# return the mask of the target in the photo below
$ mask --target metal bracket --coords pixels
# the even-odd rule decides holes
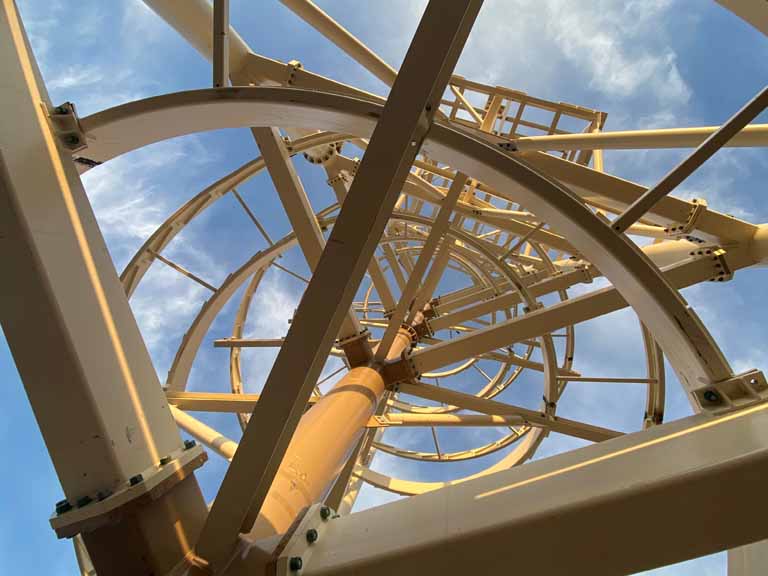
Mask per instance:
[[[397,384],[400,382],[408,382],[417,380],[420,375],[416,368],[412,358],[412,354],[410,350],[403,351],[399,360],[391,361],[385,364],[382,369],[381,373],[385,381],[387,389],[397,392],[398,388]]]
[[[370,334],[368,330],[364,329],[359,333],[337,341],[337,345],[341,348],[346,356],[351,368],[367,365],[373,358],[373,354],[368,341]]]
[[[692,392],[702,411],[718,415],[730,412],[753,405],[762,403],[768,400],[768,383],[763,373],[756,369],[754,369],[704,387],[697,389]]]
[[[292,86],[295,78],[295,76],[297,71],[302,69],[303,67],[300,61],[296,60],[291,60],[286,64],[287,72],[287,77],[285,83],[286,86]]]
[[[59,538],[69,538],[79,533],[92,531],[106,524],[117,522],[125,514],[129,514],[137,508],[153,500],[157,500],[196,469],[203,465],[207,459],[206,452],[192,441],[187,441],[184,449],[162,458],[158,464],[134,476],[123,486],[114,493],[106,489],[96,494],[83,496],[74,504],[66,500],[57,503],[56,512],[50,519],[50,523]]]
[[[704,241],[690,235],[690,231],[694,230],[698,221],[707,209],[707,204],[706,200],[693,198],[692,201],[692,207],[685,222],[664,228],[664,231],[667,236],[673,238],[684,238],[690,241],[700,243]]]
[[[59,139],[66,148],[72,152],[76,152],[87,147],[87,143],[85,133],[82,129],[76,112],[75,105],[70,102],[66,102],[48,111],[48,116],[54,131]]]
[[[693,257],[699,257],[710,258],[713,263],[713,276],[707,280],[714,282],[720,282],[732,280],[734,274],[727,260],[727,251],[721,247],[716,245],[708,245],[692,251],[688,254]]]
[[[339,516],[328,506],[319,503],[310,507],[289,538],[279,551],[279,555],[274,561],[274,570],[267,572],[280,576],[294,576],[301,573],[308,565],[314,551],[313,545],[324,536],[331,521]]]

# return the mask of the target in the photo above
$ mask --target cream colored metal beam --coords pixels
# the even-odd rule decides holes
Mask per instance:
[[[471,427],[476,426],[505,427],[523,424],[526,419],[521,415],[506,415],[468,414],[430,414],[408,413],[393,413],[384,416],[371,418],[368,425],[371,428],[399,426],[416,427],[429,427],[433,426],[448,427]]]
[[[181,4],[175,0],[143,0],[147,5],[164,20],[181,34],[188,43],[192,46],[207,60],[212,61],[214,49],[213,32],[214,8],[210,0],[186,0]],[[247,55],[252,53],[242,38],[231,26],[227,34],[230,70],[233,74],[240,70],[245,64]]]
[[[718,126],[702,127],[600,132],[521,137],[513,139],[516,149],[522,151],[527,151],[614,150],[666,149],[673,148],[695,148],[720,128]],[[768,124],[753,124],[745,127],[722,146],[725,147],[761,147],[768,146]]]
[[[756,2],[752,0],[715,0],[720,4],[727,9],[753,26],[763,34],[768,35],[768,6],[766,2]]]
[[[419,253],[418,258],[403,290],[396,308],[393,312],[388,325],[377,348],[375,356],[375,361],[382,361],[388,353],[400,324],[406,319],[406,315],[418,312],[411,309],[416,294],[421,286],[422,278],[434,254],[450,223],[450,218],[454,207],[468,180],[467,176],[459,174],[454,180],[445,198],[433,223],[428,237]]]
[[[624,308],[627,304],[615,288],[604,288],[491,326],[448,341],[415,351],[409,361],[418,373],[425,373],[472,356],[507,346],[525,339],[533,338]],[[716,277],[719,271],[717,259],[706,257],[695,257],[664,269],[667,280],[678,289]],[[730,252],[726,260],[733,270],[753,264],[744,250]]]
[[[311,272],[316,269],[325,245],[325,239],[309,200],[293,164],[288,150],[277,128],[253,128],[252,133],[259,147],[267,169],[296,236]],[[353,311],[348,311],[338,336],[344,338],[356,335],[361,331],[356,316]]]
[[[623,232],[647,213],[651,211],[656,203],[671,192],[701,166],[725,144],[768,106],[768,86],[767,86],[745,105],[716,131],[706,138],[690,155],[663,177],[660,181],[632,203],[617,219],[612,222],[612,228],[619,233]]]
[[[0,105],[11,112],[0,124],[0,257],[11,272],[0,282],[0,321],[71,511],[61,510],[55,518],[57,526],[84,533],[84,540],[96,569],[105,575],[116,560],[128,570],[167,573],[187,554],[200,529],[206,510],[198,485],[189,469],[186,478],[157,492],[157,498],[142,505],[132,500],[129,480],[141,474],[142,482],[160,473],[160,458],[178,463],[184,450],[180,435],[170,415],[153,366],[70,154],[54,128],[57,114],[66,113],[51,106],[13,0],[1,0],[0,5],[0,68],[4,77],[0,89]],[[177,506],[176,525],[152,521]],[[132,534],[135,539],[130,549],[108,533]],[[109,510],[110,527],[105,516],[89,512],[95,509]],[[118,502],[130,502],[135,506],[129,515]],[[72,517],[89,519],[87,526],[73,523]],[[93,506],[99,493],[102,497],[98,508]]]
[[[606,208],[616,213],[620,213],[645,193],[647,188],[632,182],[539,152],[522,152],[518,154],[532,165],[567,186],[584,200],[595,206]],[[708,208],[697,218],[692,235],[704,235],[723,241],[749,241],[757,230],[755,225]],[[686,223],[694,207],[692,202],[670,196],[666,196],[660,200],[646,216],[648,221],[666,227],[671,224]]]
[[[332,520],[301,571],[308,576],[365,574],[369,576],[407,575],[434,572],[450,576],[469,573],[483,575],[509,572],[512,562],[517,573],[572,574],[574,566],[589,566],[590,574],[601,575],[633,573],[706,555],[768,536],[764,518],[768,506],[754,495],[761,492],[764,477],[768,472],[768,406],[764,405],[719,418],[695,416],[458,484],[415,497]],[[243,554],[242,565],[233,566],[232,575],[247,574],[258,566],[258,554]],[[717,522],[712,522],[712,511],[717,509]],[[557,554],[552,553],[553,538],[557,543]]]
[[[175,406],[171,404],[170,411],[179,427],[224,458],[231,461],[238,447],[237,443],[230,439],[220,434],[219,432]]]
[[[396,386],[401,393],[407,394],[461,408],[493,416],[518,416],[523,418],[523,423],[555,432],[595,442],[600,442],[621,436],[621,432],[616,431],[556,416],[551,416],[544,413],[487,399],[441,387],[426,384],[420,383],[401,383]]]
[[[234,549],[240,528],[250,529],[246,518],[250,511],[259,512],[329,351],[380,238],[404,181],[434,116],[440,98],[481,5],[479,0],[440,5],[434,1],[428,5],[353,183],[310,284],[307,288],[240,444],[240,448],[228,469],[195,550],[215,569],[221,569]],[[336,308],[328,309],[324,304],[328,293],[337,295]],[[254,478],[253,469],[259,470],[259,478]]]
[[[623,293],[646,322],[683,381],[691,383],[723,380],[732,376],[732,371],[711,337],[692,311],[644,258],[633,244],[617,235],[572,193],[519,159],[520,154],[507,155],[464,133],[436,124],[426,140],[430,154],[486,182],[502,196],[509,194],[558,230]],[[82,124],[89,136],[106,136],[117,129],[123,138],[97,138],[100,154],[111,155],[157,140],[200,130],[244,125],[279,124],[286,118],[294,125],[326,128],[330,125],[366,136],[378,109],[376,105],[342,96],[285,89],[238,88],[225,90],[204,90],[153,98],[123,106],[83,119]],[[717,224],[721,232],[733,233],[737,239],[751,240],[757,227],[707,210],[699,219],[700,223]],[[539,153],[530,153],[562,164],[558,170],[564,174],[563,164],[583,171],[577,174],[578,180],[591,173],[600,178],[611,178],[604,174]],[[692,204],[677,200],[674,208],[682,220],[687,219]],[[657,205],[671,206],[667,197]]]
[[[368,266],[368,270],[371,280],[385,310],[389,310],[394,309],[396,303],[387,279],[384,274],[379,264],[378,260],[375,256],[371,260]],[[349,191],[349,185],[346,177],[337,169],[333,169],[326,165],[326,172],[329,178],[329,184],[336,194],[339,205],[342,205]]]
[[[319,32],[389,87],[395,82],[397,72],[364,44],[310,0],[280,0],[282,4]]]

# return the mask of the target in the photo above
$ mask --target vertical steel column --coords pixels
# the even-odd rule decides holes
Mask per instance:
[[[55,132],[48,115],[62,112],[51,107],[13,0],[0,1],[0,69],[4,74],[0,89],[0,107],[9,112],[0,124],[0,258],[11,273],[0,284],[0,320],[67,500],[83,509],[92,499],[127,489],[129,479],[141,473],[147,478],[158,470],[159,460],[184,449],[145,346],[70,155]],[[206,507],[193,476],[188,476],[161,498],[117,517],[113,524],[84,533],[84,539],[98,571],[117,560],[128,570],[146,567],[164,574],[188,552],[201,527]]]

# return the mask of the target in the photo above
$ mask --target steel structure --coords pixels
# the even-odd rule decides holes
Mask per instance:
[[[768,126],[749,124],[768,104],[767,88],[720,127],[604,132],[606,113],[475,82],[452,73],[482,1],[429,2],[400,71],[392,68],[309,0],[281,1],[392,89],[385,99],[305,70],[298,61],[283,63],[254,54],[229,24],[228,0],[144,0],[213,64],[213,87],[135,101],[79,119],[72,104],[49,102],[13,0],[2,0],[0,19],[0,99],[6,112],[0,132],[0,246],[8,275],[0,285],[0,319],[65,493],[50,521],[58,536],[72,538],[82,574],[488,574],[506,571],[511,551],[516,569],[542,573],[624,574],[729,549],[732,574],[763,574],[767,531],[761,479],[768,470],[768,384],[759,370],[736,374],[679,289],[704,281],[726,282],[742,268],[768,263],[768,225],[751,224],[670,193],[721,146],[762,147],[768,143]],[[261,154],[188,200],[151,235],[117,277],[78,175],[129,151],[172,137],[226,127],[250,127]],[[168,266],[211,291],[181,342],[163,387],[157,379],[128,302],[151,266]],[[234,197],[265,239],[265,246],[215,287],[162,253],[187,225],[227,194]],[[575,325],[629,306],[637,313],[645,343],[646,374],[604,379],[574,372]],[[636,433],[627,434],[557,415],[557,403],[567,386],[593,381],[645,384],[648,399]],[[297,246],[313,273],[284,339],[247,338],[243,329],[268,269],[288,270],[277,259]],[[691,148],[690,156],[650,189],[604,173],[603,149]],[[187,392],[191,367],[217,316],[238,296],[232,333],[217,335],[214,345],[230,349],[231,391]],[[387,475],[371,466],[376,452],[424,462],[455,463],[501,452],[494,466],[446,482],[421,482]],[[266,169],[293,229],[284,238],[271,239],[237,186]],[[193,472],[207,461],[201,446],[179,435],[179,428],[231,462],[214,503],[206,506]],[[323,170],[338,202],[318,212],[311,206],[293,162],[300,155]],[[245,393],[241,351],[255,347],[280,349],[261,394]],[[665,358],[669,360],[697,415],[664,425]],[[458,452],[442,449],[438,434],[456,426],[497,430],[494,440]],[[594,445],[522,466],[551,431],[586,440]],[[537,410],[509,404],[502,394],[525,374],[538,381],[543,399]],[[359,513],[349,513],[363,482],[410,498]],[[191,412],[231,412],[244,429],[239,444],[197,419]],[[430,428],[435,448],[415,450],[384,438],[386,429]],[[721,4],[767,33],[768,3],[730,0]],[[319,378],[329,356],[344,361],[331,387]],[[605,277],[605,288],[568,292]],[[362,161],[344,154],[355,146],[365,150]],[[669,520],[658,523],[660,506]]]

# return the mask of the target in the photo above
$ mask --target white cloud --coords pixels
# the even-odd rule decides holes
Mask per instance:
[[[685,104],[692,95],[677,66],[676,54],[664,36],[664,21],[671,3],[666,0],[635,2],[608,0],[575,3],[562,0],[519,0],[515,2],[486,2],[461,59],[460,68],[469,77],[485,82],[503,84],[513,88],[534,91],[539,96],[565,98],[575,91],[568,86],[582,81],[584,85],[610,98],[646,97],[666,106]]]
[[[84,66],[80,67],[70,66],[59,71],[51,78],[46,83],[49,90],[53,90],[71,88],[77,88],[87,86],[91,86],[102,81],[104,77],[100,69],[95,66]]]

